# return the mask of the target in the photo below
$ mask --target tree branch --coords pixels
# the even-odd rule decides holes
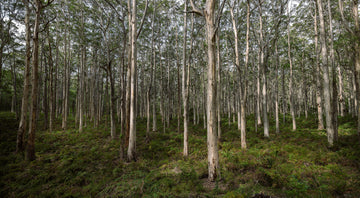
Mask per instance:
[[[216,35],[219,27],[220,20],[222,16],[222,14],[226,0],[223,0],[222,5],[221,3],[221,8],[219,9],[218,14],[216,21],[216,27],[214,32],[214,36]]]
[[[50,5],[50,4],[54,2],[54,0],[51,0],[50,2],[50,0],[44,5],[43,6],[41,2],[41,9],[45,8]]]
[[[194,5],[193,0],[190,0],[191,5],[192,9],[192,12],[197,14],[201,16],[205,16],[204,15],[203,11],[199,9]]]
[[[123,20],[121,17],[121,16],[112,3],[111,3],[107,0],[104,1],[115,11],[115,12],[118,16],[118,18],[120,21],[124,21]]]
[[[56,18],[56,14],[52,19],[48,20],[41,31],[38,32],[43,32],[47,29],[47,25],[48,26],[50,22],[54,21]]]
[[[342,23],[345,27],[345,29],[353,35],[354,35],[354,33],[350,28],[348,24],[348,21],[345,19],[343,10],[344,8],[343,9],[343,4],[342,0],[337,1],[339,2],[339,8],[341,16],[342,22]]]
[[[138,31],[137,34],[136,38],[138,38],[142,30],[143,24],[147,13],[148,5],[148,0],[146,0],[146,5],[143,17],[142,18],[140,26]]]

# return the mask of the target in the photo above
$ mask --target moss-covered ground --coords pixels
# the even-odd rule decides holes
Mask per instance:
[[[207,183],[207,163],[206,132],[202,123],[190,126],[189,140],[190,154],[186,159],[182,155],[182,134],[176,133],[177,121],[173,120],[164,133],[159,118],[158,125],[159,132],[152,132],[149,142],[145,141],[146,119],[137,119],[137,161],[128,163],[120,160],[120,140],[111,140],[109,126],[102,125],[94,130],[89,122],[83,133],[79,133],[75,127],[73,119],[69,121],[69,129],[65,132],[60,130],[61,120],[56,120],[56,130],[52,133],[40,129],[36,135],[36,160],[32,162],[25,161],[22,154],[15,154],[16,133],[18,124],[13,113],[0,112],[0,164],[1,168],[0,197],[249,197],[267,195],[278,197],[360,197],[360,146],[354,118],[344,117],[339,119],[339,142],[332,148],[328,148],[326,131],[318,131],[315,117],[297,119],[297,131],[291,131],[291,122],[280,125],[281,134],[275,134],[274,123],[270,123],[270,139],[264,139],[261,128],[255,133],[253,117],[249,116],[247,124],[247,139],[248,149],[245,151],[240,149],[240,134],[235,123],[229,125],[227,120],[222,121],[222,140],[219,146],[221,173],[221,179],[213,184]]]

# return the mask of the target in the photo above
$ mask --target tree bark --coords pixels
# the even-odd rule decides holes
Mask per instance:
[[[207,42],[208,48],[207,52],[208,54],[208,63],[207,76],[208,80],[207,87],[207,132],[208,152],[209,174],[208,176],[210,181],[214,181],[218,178],[220,178],[219,158],[217,140],[218,142],[216,126],[216,80],[215,76],[216,71],[215,48],[215,24],[214,18],[215,4],[215,0],[206,0],[206,8],[204,13],[206,21]]]
[[[154,33],[154,25],[156,9],[156,6],[155,6],[154,7],[154,11],[153,13],[151,25],[152,34],[151,43],[151,55],[153,60],[152,61],[150,77],[149,84],[146,93],[146,108],[147,120],[146,139],[149,140],[150,130],[150,120],[151,116],[150,113],[151,95],[154,71],[156,62],[156,55],[154,43],[155,36]],[[155,2],[154,0],[154,4],[155,5]]]
[[[85,80],[84,72],[85,68],[85,49],[84,43],[85,41],[83,40],[85,36],[84,33],[84,16],[82,7],[83,7],[82,3],[83,4],[82,0],[80,0],[81,17],[80,22],[80,54],[80,63],[79,86],[78,95],[79,123],[79,132],[81,133],[83,132],[84,120],[84,100],[85,88],[84,84]]]
[[[242,149],[246,149],[247,148],[246,139],[246,111],[247,91],[247,76],[246,78],[249,59],[249,44],[250,24],[250,0],[247,0],[247,20],[246,39],[246,44],[245,61],[243,81],[244,82],[243,89],[240,85],[241,97],[240,107],[241,111],[240,115],[241,117],[240,119],[241,123],[241,145]]]
[[[275,114],[276,130],[277,135],[279,132],[279,111],[278,102],[279,98],[278,93],[278,73],[279,59],[278,49],[277,42],[275,44],[275,57],[276,61],[275,62],[276,66],[275,73],[275,105]]]
[[[216,117],[216,72],[215,41],[216,35],[215,18],[215,0],[206,0],[205,10],[201,11],[197,8],[195,6],[192,0],[191,1],[192,8],[195,12],[204,16],[206,23],[206,39],[208,48],[207,51],[208,57],[207,80],[207,96],[206,100],[207,134],[208,162],[208,177],[209,181],[214,181],[218,178],[220,178],[219,155],[218,152],[218,145]]]
[[[63,84],[63,95],[62,114],[62,128],[65,132],[67,128],[68,107],[68,99],[69,75],[70,77],[69,67],[67,61],[67,41],[67,29],[68,31],[67,22],[67,18],[64,13],[65,20],[65,24],[64,41],[64,65]]]
[[[217,99],[216,97],[217,103],[217,107],[216,105],[217,111],[217,127],[218,139],[221,140],[221,136],[222,132],[221,127],[221,64],[220,47],[221,49],[220,42],[220,32],[218,32],[216,36],[217,54],[216,70],[217,72]]]
[[[322,101],[321,92],[320,71],[319,57],[318,48],[318,39],[317,20],[317,11],[315,8],[313,19],[314,17],[314,25],[315,39],[314,41],[315,45],[316,63],[316,88],[317,86],[316,93],[317,110],[318,114],[318,130],[323,130],[324,128],[323,120]],[[317,9],[317,5],[316,3],[316,7]]]
[[[31,106],[31,114],[30,119],[29,134],[27,143],[26,154],[26,158],[28,161],[32,161],[36,159],[35,152],[35,135],[37,124],[36,116],[37,118],[38,95],[38,74],[39,43],[38,44],[39,38],[39,30],[42,4],[40,0],[35,0],[35,4],[36,14],[34,29],[33,38],[33,52],[32,59],[33,63],[32,74],[32,86],[31,99],[32,97]]]
[[[131,5],[132,3],[131,10],[131,57],[130,78],[130,113],[129,134],[129,143],[127,155],[128,161],[135,161],[136,159],[136,76],[137,62],[136,64],[137,58],[137,50],[136,46],[137,34],[137,26],[136,28],[137,22],[136,17],[137,9],[136,0],[131,0]]]
[[[24,80],[23,93],[21,111],[19,126],[17,134],[17,137],[16,152],[21,152],[25,149],[24,146],[24,134],[26,129],[27,131],[27,119],[28,107],[28,103],[30,84],[30,70],[31,48],[30,44],[31,40],[31,31],[29,22],[30,18],[30,15],[29,0],[23,0],[25,7],[26,11],[25,18],[25,25],[26,37],[25,35],[26,43],[26,47],[25,63]]]
[[[262,102],[263,110],[262,108],[263,113],[264,133],[264,137],[269,137],[269,125],[267,111],[267,83],[266,68],[266,64],[264,64],[264,48],[263,32],[262,13],[262,0],[259,0],[259,16],[260,30],[259,28],[260,36],[260,65],[262,77]]]
[[[334,141],[338,141],[338,132],[337,128],[338,116],[338,95],[336,83],[336,75],[335,58],[333,42],[334,38],[333,39],[332,19],[331,7],[330,0],[328,0],[328,10],[329,24],[330,44],[330,57],[332,72],[332,97],[332,110],[331,115],[333,120],[334,140]]]
[[[188,156],[188,111],[187,113],[188,107],[188,103],[187,90],[188,88],[186,84],[186,52],[187,42],[186,44],[187,38],[187,0],[184,0],[184,23],[183,42],[183,55],[182,74],[182,89],[183,109],[183,117],[184,129],[183,150],[183,154],[184,156]]]
[[[289,95],[290,111],[292,118],[292,130],[295,131],[296,129],[296,122],[295,115],[293,89],[293,69],[291,53],[290,34],[290,10],[289,8],[291,4],[291,0],[288,7],[288,13],[289,21],[287,29],[288,37],[288,55],[290,67],[290,71],[289,88]]]
[[[52,51],[51,40],[50,36],[49,29],[47,29],[47,36],[48,44],[49,58],[48,62],[49,64],[50,80],[50,84],[49,91],[50,89],[49,96],[49,105],[50,111],[49,109],[50,114],[49,123],[49,128],[50,132],[52,132],[54,125],[54,121],[55,117],[54,113],[56,112],[54,110],[56,101],[55,103],[56,98],[55,97],[56,87],[54,87],[55,82],[54,75],[54,68],[52,56]]]
[[[324,19],[323,10],[322,0],[317,0],[318,10],[319,13],[320,31],[321,55],[321,59],[323,75],[323,83],[324,101],[326,120],[326,128],[327,132],[328,142],[330,146],[333,146],[334,140],[334,130],[332,114],[331,96],[330,93],[330,85],[329,72],[327,56],[326,42],[325,27],[325,23]]]

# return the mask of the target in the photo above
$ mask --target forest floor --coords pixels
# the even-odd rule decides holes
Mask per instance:
[[[96,130],[89,126],[81,134],[75,129],[73,120],[69,121],[69,129],[65,132],[60,130],[61,120],[57,120],[56,127],[57,131],[51,132],[42,130],[36,133],[36,160],[32,162],[25,161],[22,154],[15,154],[17,123],[15,115],[7,112],[0,112],[0,172],[0,197],[264,197],[268,195],[275,197],[360,197],[360,148],[359,139],[356,134],[356,123],[354,118],[346,117],[339,119],[339,143],[331,149],[327,147],[326,131],[318,131],[315,117],[297,119],[297,131],[291,131],[290,117],[286,119],[290,122],[280,125],[281,134],[275,134],[274,123],[270,123],[270,139],[264,138],[261,128],[255,133],[253,117],[248,119],[247,150],[241,150],[240,134],[235,123],[228,124],[226,119],[222,120],[222,140],[219,147],[221,179],[213,184],[207,182],[207,162],[206,131],[202,124],[189,126],[189,143],[190,153],[188,159],[182,156],[183,135],[176,132],[176,120],[174,120],[164,134],[160,121],[158,123],[159,132],[152,132],[149,143],[145,142],[146,120],[139,118],[137,128],[137,150],[138,158],[136,162],[127,163],[120,160],[120,140],[111,140],[109,127],[102,125]]]

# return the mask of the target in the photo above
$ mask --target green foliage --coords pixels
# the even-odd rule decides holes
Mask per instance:
[[[273,130],[269,139],[263,138],[262,129],[258,129],[258,133],[254,132],[253,117],[249,115],[247,138],[248,150],[241,150],[240,139],[236,124],[227,125],[223,119],[223,137],[219,145],[221,180],[209,185],[207,181],[207,163],[206,132],[202,126],[189,125],[189,137],[190,155],[186,159],[182,155],[183,134],[176,132],[176,123],[172,123],[167,133],[157,132],[151,132],[148,144],[145,140],[146,121],[139,119],[138,124],[138,158],[136,162],[127,163],[121,160],[119,152],[120,142],[111,140],[109,128],[102,125],[97,129],[87,128],[80,134],[71,123],[69,130],[64,132],[60,130],[60,120],[56,120],[57,125],[54,132],[38,131],[36,142],[37,160],[29,163],[23,160],[23,155],[13,153],[15,145],[17,123],[14,113],[0,112],[1,138],[1,187],[0,196],[5,197],[31,197],[36,196],[47,197],[190,197],[202,196],[209,197],[251,197],[257,194],[269,195],[283,197],[305,197],[358,196],[360,187],[360,147],[357,141],[355,120],[350,117],[339,118],[339,130],[340,140],[335,149],[328,149],[326,142],[326,134],[322,131],[317,131],[315,122],[313,118],[301,118],[297,120],[299,130],[292,132],[290,127],[286,125],[281,126],[281,134],[275,135]]]

